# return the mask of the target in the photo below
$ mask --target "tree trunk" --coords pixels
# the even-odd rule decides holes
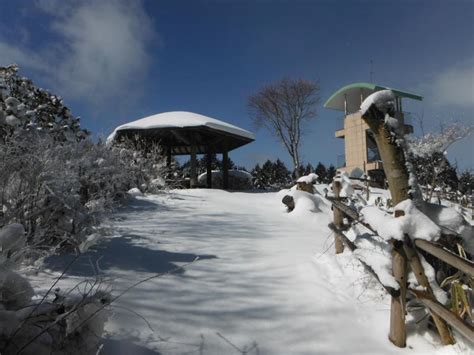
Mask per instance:
[[[402,148],[396,144],[396,137],[393,136],[394,133],[384,124],[385,115],[373,104],[369,109],[362,117],[369,126],[373,133],[381,157],[383,161],[383,166],[385,174],[389,184],[389,188],[394,205],[409,198],[409,174],[406,165],[405,155]],[[395,116],[393,111],[389,115]]]

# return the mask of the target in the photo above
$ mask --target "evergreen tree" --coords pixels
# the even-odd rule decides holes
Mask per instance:
[[[320,162],[319,162],[315,169],[315,173],[318,175],[319,179],[319,181],[321,181],[325,182],[327,177],[327,170],[325,166],[325,165]]]
[[[291,174],[285,165],[281,160],[277,159],[276,163],[268,160],[261,166],[257,164],[251,173],[253,176],[254,186],[260,189],[279,189],[284,187],[291,183]]]
[[[336,174],[336,170],[334,166],[331,164],[327,170],[325,182],[327,183],[331,183],[333,179]]]
[[[273,173],[274,179],[273,184],[277,186],[278,187],[282,187],[289,184],[291,181],[291,174],[290,172],[285,165],[281,160],[277,159],[277,160],[273,165],[274,175]]]
[[[459,179],[458,190],[463,194],[467,195],[471,195],[472,194],[472,190],[474,186],[474,174],[468,171],[464,171],[466,172],[461,173],[459,177]]]
[[[304,171],[304,175],[308,175],[314,172],[314,167],[309,163],[308,163],[305,168]]]
[[[268,179],[262,168],[258,163],[254,168],[251,173],[253,177],[253,181],[252,181],[255,188],[260,189],[264,189],[269,186],[268,185]]]
[[[269,160],[267,160],[262,166],[262,173],[265,178],[264,179],[265,183],[266,181],[266,185],[264,186],[268,187],[271,186],[273,178],[273,163]]]
[[[43,89],[36,87],[30,79],[17,75],[18,68],[15,64],[7,67],[0,67],[0,89],[3,93],[0,97],[0,137],[4,137],[21,129],[30,131],[35,130],[47,133],[53,137],[56,142],[63,142],[69,140],[81,141],[90,134],[87,130],[81,129],[79,118],[73,116],[69,108],[64,105],[62,98]]]
[[[305,167],[303,165],[299,165],[299,167],[292,172],[292,178],[295,180],[299,177],[303,176],[304,170],[305,172]]]

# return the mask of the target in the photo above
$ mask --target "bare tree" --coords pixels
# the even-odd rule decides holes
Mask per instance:
[[[291,79],[285,78],[277,82],[266,86],[257,93],[249,97],[248,104],[252,118],[257,127],[265,127],[282,142],[290,155],[293,162],[295,175],[299,176],[299,167],[301,163],[299,151],[302,136],[304,132],[304,124],[312,119],[316,118],[316,106],[319,102],[320,98],[320,88],[319,83],[301,79]]]

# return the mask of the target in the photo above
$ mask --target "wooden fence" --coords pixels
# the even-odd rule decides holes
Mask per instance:
[[[398,289],[384,285],[368,263],[360,260],[365,269],[373,275],[391,296],[391,310],[389,340],[398,347],[406,347],[406,328],[405,319],[407,294],[414,296],[425,306],[432,317],[443,344],[454,344],[454,339],[450,327],[454,328],[469,341],[474,342],[474,327],[440,303],[435,297],[424,271],[419,255],[417,250],[422,250],[455,268],[470,277],[474,277],[474,263],[467,259],[455,254],[435,243],[419,239],[412,240],[407,234],[403,241],[397,240],[389,241],[392,245],[392,273],[399,286]],[[341,185],[339,181],[333,181],[333,191],[336,196],[332,199],[333,217],[333,223],[329,223],[329,227],[334,233],[336,254],[343,253],[345,246],[353,252],[358,246],[345,235],[345,231],[350,228],[352,221],[363,225],[375,234],[378,234],[371,226],[360,220],[358,212],[343,203],[340,197]],[[423,287],[423,291],[408,287],[407,278],[409,267],[413,272],[419,285]],[[395,219],[403,215],[403,211],[395,211],[394,215]],[[344,219],[348,220],[350,224],[344,224]]]

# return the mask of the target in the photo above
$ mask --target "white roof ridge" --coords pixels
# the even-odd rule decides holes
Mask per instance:
[[[178,128],[204,126],[254,140],[255,138],[254,134],[246,130],[231,124],[206,116],[200,114],[187,111],[170,111],[151,115],[119,126],[108,136],[107,141],[109,143],[114,139],[117,132],[121,130],[132,129],[144,130],[158,128]]]

